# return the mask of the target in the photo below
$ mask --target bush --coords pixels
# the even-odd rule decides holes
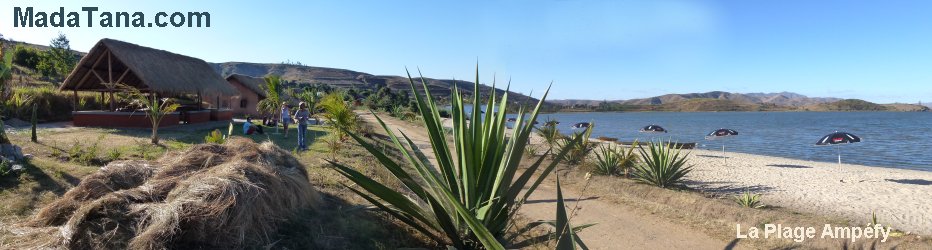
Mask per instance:
[[[668,188],[681,183],[683,177],[691,171],[691,167],[686,165],[688,153],[684,155],[680,155],[680,149],[675,149],[671,148],[672,142],[663,143],[662,141],[659,143],[651,143],[648,145],[649,151],[639,146],[639,151],[644,164],[635,165],[634,175],[636,180],[660,187]]]
[[[13,63],[33,70],[37,69],[38,64],[41,59],[41,52],[35,48],[27,47],[22,45],[18,45],[14,50],[13,59]]]

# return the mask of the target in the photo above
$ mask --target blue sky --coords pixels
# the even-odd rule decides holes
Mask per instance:
[[[234,61],[263,62],[299,61],[308,65],[350,69],[376,74],[403,75],[405,67],[421,69],[427,77],[473,79],[477,59],[484,83],[495,75],[501,82],[512,78],[512,90],[539,93],[553,80],[552,99],[628,99],[671,93],[700,92],[718,90],[737,92],[769,92],[790,91],[813,96],[859,98],[880,103],[932,101],[932,14],[932,1],[684,1],[668,0],[646,1],[451,1],[199,1],[162,0],[158,1],[90,1],[14,0],[0,2],[0,33],[9,38],[44,45],[60,31],[72,40],[72,48],[86,52],[99,38],[113,38],[218,62]],[[211,28],[14,28],[11,23],[14,5],[52,12],[63,6],[68,11],[79,11],[81,6],[97,6],[103,11],[141,11],[151,15],[160,11],[210,11]]]

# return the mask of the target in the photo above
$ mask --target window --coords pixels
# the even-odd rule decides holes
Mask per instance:
[[[246,99],[242,99],[240,102],[240,107],[243,108],[247,108],[248,104],[248,100]]]

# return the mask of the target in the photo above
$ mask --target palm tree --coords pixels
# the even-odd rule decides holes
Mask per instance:
[[[159,100],[154,93],[147,96],[142,93],[137,89],[133,88],[126,88],[130,90],[130,94],[137,102],[142,103],[145,107],[146,116],[148,117],[152,126],[151,143],[154,144],[159,144],[158,128],[162,120],[166,114],[174,112],[180,107],[180,104],[174,103],[166,98]]]
[[[356,115],[344,99],[344,94],[341,92],[332,92],[321,99],[317,105],[324,112],[323,114],[333,128],[335,133],[341,141],[345,140],[347,135],[346,131],[355,131],[357,123]]]
[[[280,112],[282,101],[283,88],[282,87],[282,81],[280,77],[276,75],[271,75],[264,78],[264,85],[260,86],[266,93],[266,98],[257,103],[257,110],[261,113],[268,114],[275,118],[275,114],[279,115],[278,119],[281,120]],[[276,125],[276,132],[278,132],[278,128]]]

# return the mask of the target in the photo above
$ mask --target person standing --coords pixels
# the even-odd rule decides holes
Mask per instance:
[[[307,127],[307,122],[310,117],[310,113],[308,110],[307,104],[304,102],[300,102],[298,109],[295,113],[293,117],[294,121],[297,123],[298,133],[298,139],[299,149],[303,150],[307,150],[306,140],[305,139],[305,135]]]
[[[281,106],[280,117],[281,122],[284,130],[284,138],[288,138],[289,128],[289,124],[291,123],[290,112],[287,102],[283,102]]]

